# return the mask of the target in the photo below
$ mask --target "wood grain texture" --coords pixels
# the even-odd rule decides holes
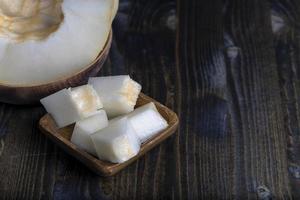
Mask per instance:
[[[283,121],[282,103],[279,88],[279,81],[273,44],[270,9],[268,3],[261,1],[248,1],[246,4],[239,1],[229,1],[225,16],[226,33],[231,44],[227,47],[228,67],[228,72],[230,104],[232,116],[232,121],[235,126],[232,133],[236,135],[235,144],[242,144],[236,151],[236,156],[240,157],[235,169],[235,173],[240,175],[235,178],[236,184],[236,194],[252,199],[257,197],[262,198],[274,198],[278,199],[291,198],[291,194],[287,172],[286,137]]]
[[[222,0],[202,1],[194,1],[178,1],[178,11],[179,19],[177,41],[177,67],[181,82],[180,89],[181,114],[180,116],[182,125],[179,134],[179,147],[180,170],[181,176],[180,185],[182,192],[181,198],[186,199],[230,199],[234,197],[233,183],[234,173],[233,139],[228,129],[228,105],[225,92],[226,86],[226,67],[223,52],[223,43]]]
[[[300,112],[299,108],[300,104],[300,62],[299,58],[300,52],[300,28],[299,24],[300,16],[300,1],[278,1],[274,0],[270,2],[272,6],[272,24],[274,36],[274,43],[276,55],[276,59],[280,81],[280,90],[283,103],[284,128],[287,134],[287,140],[288,170],[291,183],[292,195],[295,199],[300,198],[300,137]]]
[[[182,0],[121,0],[118,13],[114,22],[114,38],[108,60],[99,75],[122,74],[128,73],[143,85],[143,92],[176,111],[181,121],[178,133],[115,176],[108,178],[99,177],[57,147],[38,132],[37,127],[38,119],[46,112],[40,107],[23,107],[0,104],[0,199],[240,199],[300,199],[300,171],[299,102],[300,86],[300,44],[299,39],[300,3],[296,0],[243,1],[237,0],[186,1]]]

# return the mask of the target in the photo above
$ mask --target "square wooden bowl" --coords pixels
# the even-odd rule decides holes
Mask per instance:
[[[52,141],[58,145],[67,152],[79,160],[89,168],[93,171],[102,176],[111,176],[115,174],[136,160],[157,145],[173,134],[176,130],[178,126],[179,122],[177,115],[170,109],[151,98],[143,94],[140,94],[137,103],[136,107],[141,106],[150,102],[154,102],[157,108],[161,115],[165,118],[169,125],[166,129],[161,132],[141,145],[140,151],[137,155],[126,162],[119,164],[112,163],[105,161],[99,160],[99,159],[80,149],[74,144],[70,142],[70,140],[74,127],[74,125],[59,129],[56,124],[53,118],[48,114],[42,117],[39,122],[39,127],[42,133],[49,137]]]

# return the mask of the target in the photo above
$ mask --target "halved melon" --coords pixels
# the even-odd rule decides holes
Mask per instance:
[[[0,84],[12,86],[32,86],[44,84],[55,81],[80,71],[94,61],[105,45],[109,35],[112,21],[116,13],[118,6],[118,0],[0,0]]]

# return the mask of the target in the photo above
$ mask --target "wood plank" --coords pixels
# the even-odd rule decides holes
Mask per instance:
[[[274,38],[274,44],[276,51],[276,59],[279,73],[280,83],[280,90],[283,101],[283,112],[285,125],[285,129],[288,139],[287,143],[288,147],[287,151],[288,155],[288,169],[291,185],[293,198],[296,199],[300,198],[300,137],[300,92],[300,31],[299,27],[300,15],[300,1],[280,1],[274,0],[271,1],[272,9],[272,23]]]
[[[233,174],[234,167],[233,158],[233,139],[228,126],[228,106],[226,96],[226,67],[223,54],[223,17],[222,12],[223,8],[222,1],[217,0],[205,1],[200,1],[194,0],[190,1],[178,0],[178,13],[179,17],[177,43],[177,68],[180,81],[179,90],[181,109],[181,128],[179,134],[180,172],[181,176],[180,181],[183,199],[231,199],[234,197]]]
[[[3,138],[4,144],[4,148],[0,160],[0,173],[1,179],[0,184],[1,186],[0,193],[6,197],[26,198],[33,197],[34,192],[40,192],[34,187],[30,187],[31,184],[36,182],[36,184],[40,183],[40,177],[34,175],[41,173],[40,172],[43,168],[42,159],[47,158],[39,151],[44,149],[41,147],[45,144],[45,140],[41,140],[41,137],[37,133],[36,124],[33,120],[41,116],[41,109],[29,107],[25,108],[1,104],[2,106],[12,111],[6,113],[1,117],[1,121],[8,117],[6,125],[0,129],[5,130],[6,134]],[[32,140],[37,141],[37,143],[33,143]]]
[[[229,87],[230,107],[232,117],[233,133],[235,136],[235,175],[235,191],[236,197],[246,199],[261,198],[266,199],[273,198],[278,199],[291,198],[291,190],[289,183],[287,171],[286,138],[279,86],[279,80],[273,44],[273,37],[270,18],[270,8],[266,1],[245,1],[233,0],[228,2],[227,8],[225,13],[226,35],[225,44],[227,48],[227,60],[228,66],[227,71]]]

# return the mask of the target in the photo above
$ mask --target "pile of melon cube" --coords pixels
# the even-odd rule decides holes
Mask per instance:
[[[158,111],[154,103],[149,103],[134,110],[142,86],[126,75],[120,76],[94,77],[89,78],[88,84],[74,88],[64,89],[42,99],[41,102],[47,111],[53,118],[59,128],[61,128],[76,123],[72,134],[71,141],[81,149],[103,160],[109,161],[113,163],[121,163],[126,161],[138,154],[141,144],[154,136],[166,128],[168,124]]]

